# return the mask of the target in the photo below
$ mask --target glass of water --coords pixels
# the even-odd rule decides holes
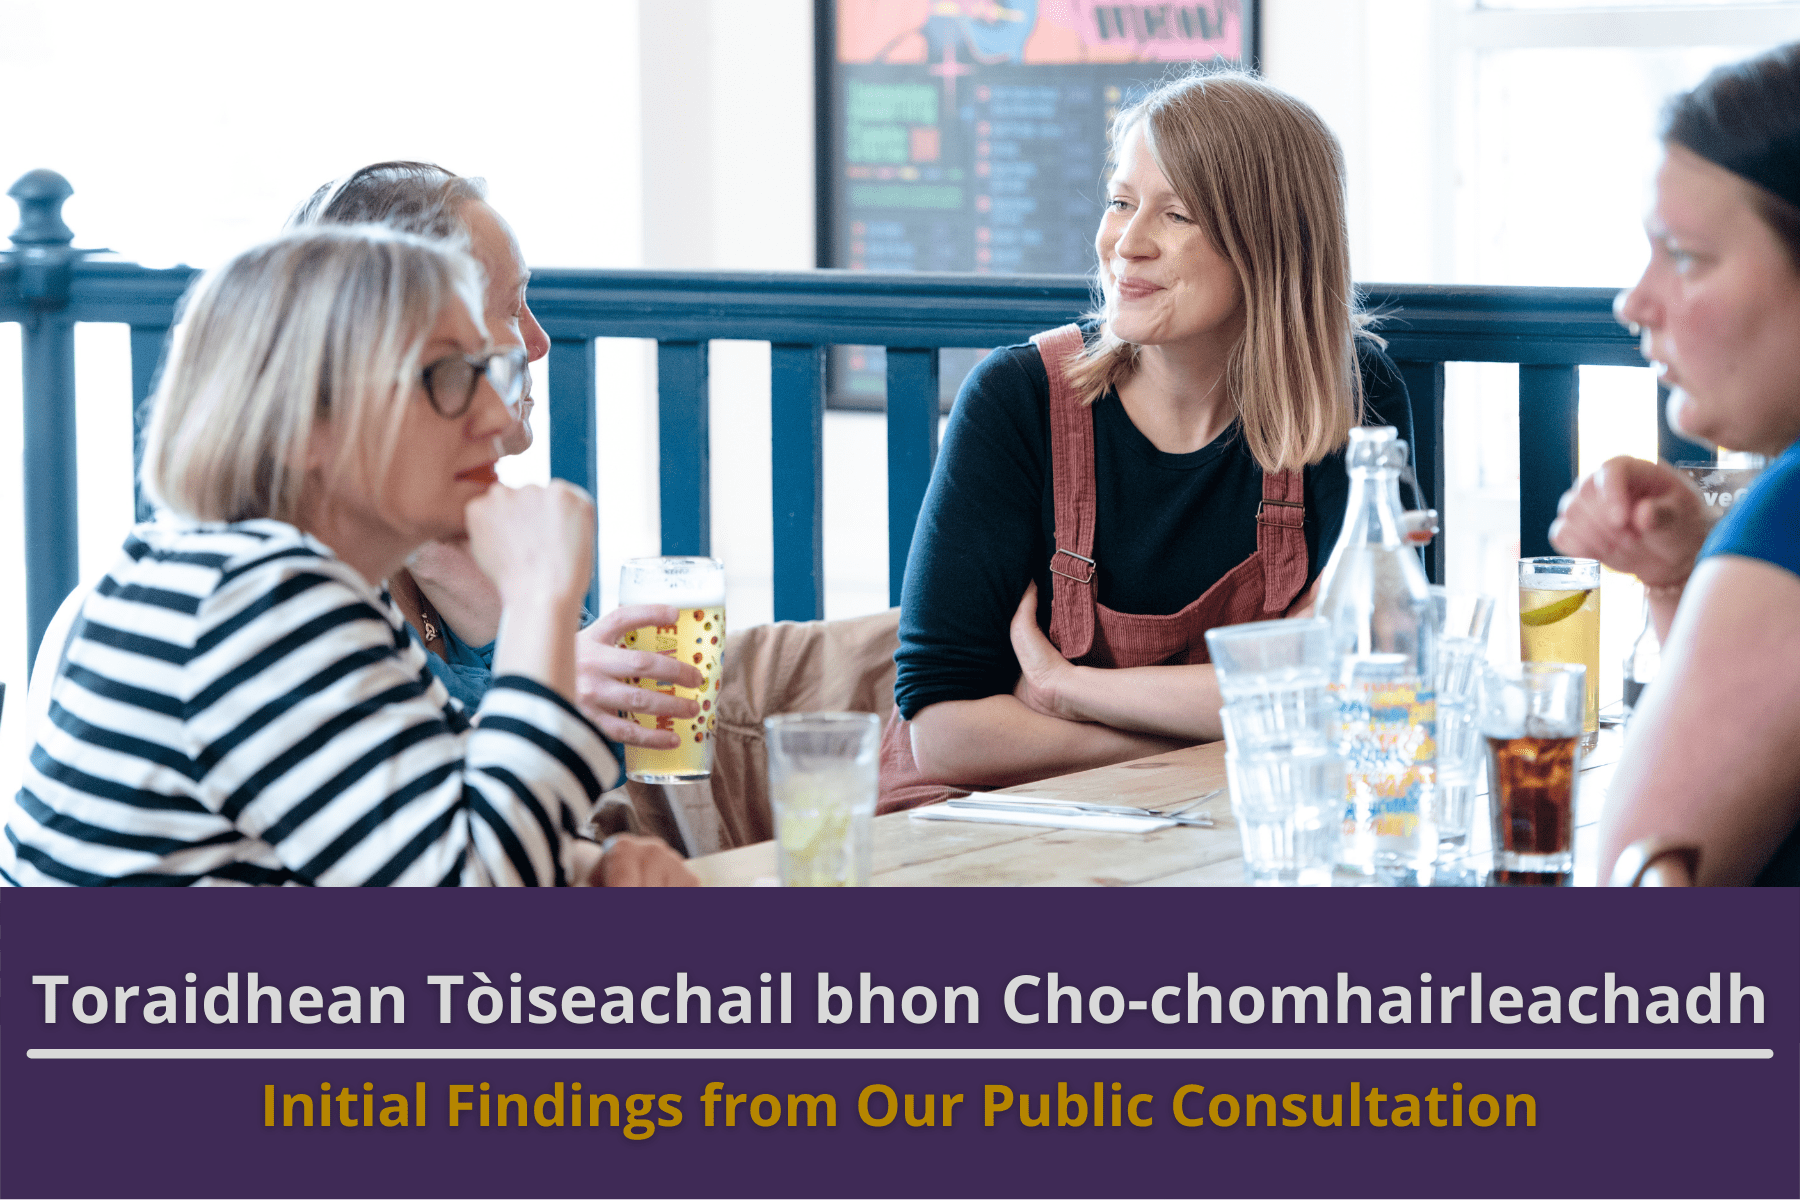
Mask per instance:
[[[1224,704],[1221,715],[1228,745],[1233,752],[1253,753],[1279,745],[1324,748],[1329,742],[1336,709],[1327,689],[1332,647],[1329,622],[1319,619],[1256,622],[1215,628],[1205,634]]]
[[[1457,592],[1435,585],[1430,588],[1433,614],[1437,627],[1435,684],[1436,704],[1436,805],[1440,862],[1456,858],[1465,851],[1474,820],[1474,798],[1479,788],[1484,757],[1475,717],[1477,686],[1485,663],[1494,601],[1491,596]]]
[[[873,713],[805,713],[773,716],[764,721],[770,791],[776,834],[779,875],[782,886],[868,886],[872,852],[871,826],[876,802],[880,723]]]
[[[1273,746],[1264,751],[1249,753],[1227,752],[1226,760],[1233,815],[1238,825],[1243,846],[1246,881],[1250,886],[1330,886],[1338,857],[1347,777],[1343,760],[1319,749]]]

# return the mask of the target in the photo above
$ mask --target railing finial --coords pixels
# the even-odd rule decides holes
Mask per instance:
[[[10,236],[14,247],[68,247],[73,243],[73,233],[62,219],[61,207],[74,190],[67,180],[57,172],[46,169],[38,169],[25,173],[6,193],[17,202],[20,214],[20,223]]]

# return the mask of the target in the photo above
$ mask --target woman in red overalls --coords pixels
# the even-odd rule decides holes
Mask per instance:
[[[1341,525],[1347,484],[1340,454],[1354,423],[1394,424],[1410,439],[1411,413],[1397,371],[1360,327],[1347,255],[1341,153],[1331,133],[1305,104],[1245,74],[1209,73],[1166,85],[1118,115],[1105,212],[1095,241],[1105,306],[1091,319],[995,352],[970,375],[952,415],[913,543],[903,593],[895,714],[883,744],[881,811],[928,803],[958,788],[1003,787],[1220,738],[1219,694],[1202,635],[1211,627],[1300,613]]]

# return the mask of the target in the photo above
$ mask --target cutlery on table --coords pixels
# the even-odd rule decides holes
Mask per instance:
[[[950,808],[974,808],[1050,814],[1061,813],[1084,813],[1100,815],[1149,818],[1202,827],[1211,827],[1213,823],[1208,812],[1189,813],[1186,809],[1164,812],[1131,805],[1108,805],[1033,796],[1007,796],[990,793],[971,793],[965,796],[953,797],[944,803]],[[1188,806],[1217,792],[1182,802]]]

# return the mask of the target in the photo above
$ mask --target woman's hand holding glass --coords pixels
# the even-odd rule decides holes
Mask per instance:
[[[616,644],[625,632],[649,626],[675,626],[679,610],[669,605],[630,605],[617,608],[582,631],[576,642],[577,703],[605,736],[620,743],[656,749],[675,749],[681,742],[673,730],[648,728],[620,713],[692,719],[700,709],[697,701],[642,686],[636,681],[649,680],[689,688],[700,688],[705,678],[694,665],[647,651],[627,649]]]

